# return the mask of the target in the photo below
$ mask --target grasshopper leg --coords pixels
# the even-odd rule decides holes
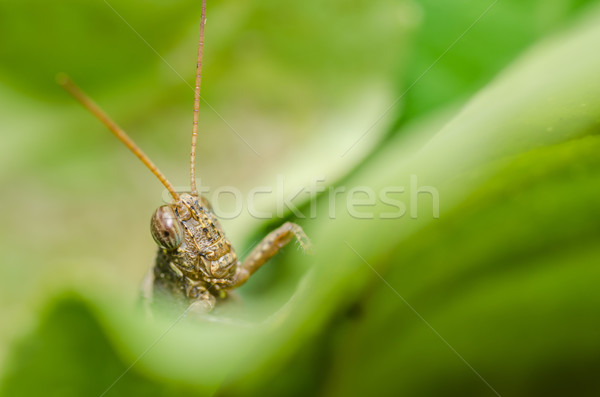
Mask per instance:
[[[283,225],[269,233],[252,251],[244,261],[238,270],[232,288],[238,287],[245,283],[252,274],[256,271],[294,238],[298,241],[300,245],[304,250],[308,250],[310,246],[310,241],[300,226],[290,222],[283,223]]]
[[[214,308],[216,303],[216,299],[213,295],[206,291],[195,300],[191,302],[189,310],[194,311],[201,313],[206,313],[212,311]]]

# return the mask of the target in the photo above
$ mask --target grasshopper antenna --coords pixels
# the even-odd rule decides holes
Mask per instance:
[[[196,195],[198,194],[196,186],[195,173],[195,162],[196,154],[195,156],[198,131],[199,106],[200,98],[201,74],[204,39],[204,28],[206,20],[206,0],[202,1],[200,30],[199,39],[196,72],[195,90],[194,113],[192,134],[191,155],[190,160],[191,194]]]
[[[63,74],[59,74],[56,79],[59,84],[88,110],[100,121],[123,143],[141,160],[160,181],[169,192],[175,201],[179,201],[179,196],[171,184],[157,167],[150,159],[134,142],[103,110],[76,85],[71,81],[69,77]]]

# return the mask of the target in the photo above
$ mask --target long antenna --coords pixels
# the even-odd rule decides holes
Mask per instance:
[[[202,0],[200,29],[198,49],[196,73],[195,92],[193,125],[192,134],[191,155],[190,160],[191,194],[196,195],[198,194],[196,186],[195,173],[195,156],[198,131],[199,106],[200,98],[201,74],[204,39],[204,28],[206,20],[206,0]]]
[[[100,121],[123,143],[140,159],[161,182],[169,192],[175,201],[179,201],[179,196],[171,184],[162,173],[150,159],[134,142],[103,110],[77,86],[72,82],[68,76],[61,74],[57,76],[57,82],[87,109]]]

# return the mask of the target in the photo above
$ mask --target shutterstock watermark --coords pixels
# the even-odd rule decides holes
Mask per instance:
[[[307,186],[301,186],[287,190],[283,176],[278,174],[275,186],[257,186],[244,193],[234,186],[221,186],[213,188],[198,183],[198,192],[209,200],[216,216],[222,219],[234,219],[246,212],[253,218],[264,219],[280,218],[290,214],[300,219],[312,219],[326,215],[330,219],[335,219],[343,213],[357,219],[399,219],[405,217],[416,219],[420,216],[427,216],[435,219],[439,218],[440,197],[438,190],[433,186],[419,186],[417,175],[412,174],[408,186],[396,185],[384,186],[376,189],[365,185],[349,186],[345,185],[327,186],[325,177],[313,179]],[[165,191],[162,196],[165,202],[170,202],[170,194]],[[181,188],[180,192],[187,191]],[[265,206],[271,209],[266,211]]]

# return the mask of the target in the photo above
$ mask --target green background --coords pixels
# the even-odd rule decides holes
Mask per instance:
[[[246,213],[222,222],[240,255],[286,218],[299,222],[313,242],[309,255],[290,246],[239,290],[243,303],[201,318],[157,313],[152,322],[135,310],[140,280],[152,263],[156,248],[148,230],[150,214],[168,197],[156,179],[96,121],[55,84],[55,74],[65,71],[125,129],[179,189],[188,186],[189,139],[192,121],[194,70],[200,10],[200,1],[4,1],[0,2],[0,180],[3,212],[0,233],[0,395],[88,396],[289,395],[316,395],[493,396],[598,395],[600,299],[600,139],[600,7],[597,1],[403,1],[209,1],[200,120],[198,175],[204,187],[233,186],[245,195],[258,185],[278,189],[277,176],[283,178],[285,195],[322,178],[324,187],[368,187],[377,192],[391,186],[407,187],[397,198],[407,204],[407,213],[399,219],[383,219],[392,207],[383,203],[357,210],[375,215],[365,220],[350,215],[344,194],[333,200],[338,211],[330,217],[332,201],[327,191],[315,198],[313,209],[305,191],[294,201],[306,217],[291,214],[269,220],[253,218]],[[410,200],[411,178],[439,191],[439,218],[432,216],[432,200],[422,193],[417,209]],[[275,214],[276,194],[263,196],[256,207]]]

